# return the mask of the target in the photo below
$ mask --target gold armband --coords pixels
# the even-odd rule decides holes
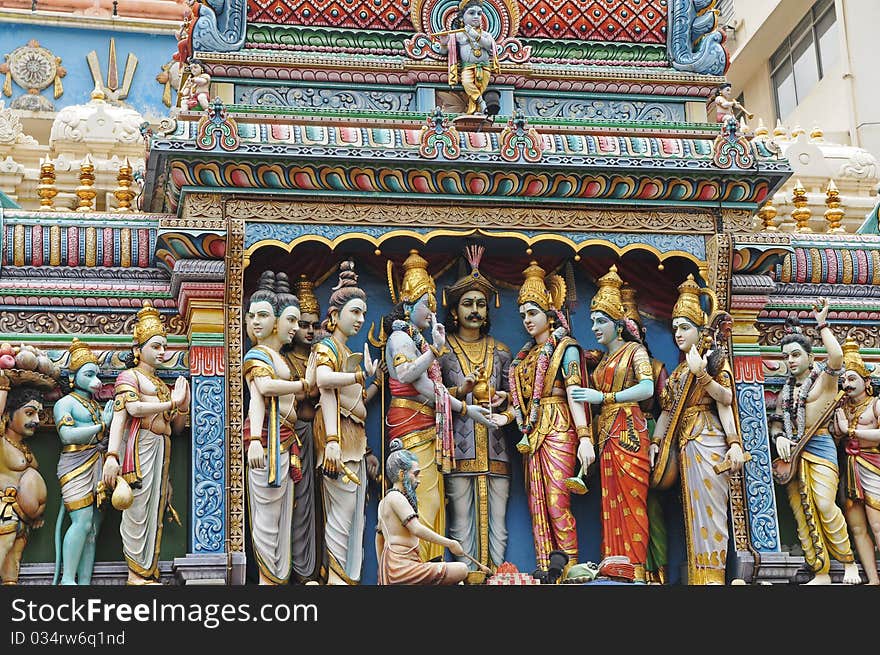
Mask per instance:
[[[573,360],[569,365],[565,371],[564,376],[564,381],[566,386],[581,386],[583,381],[579,362]]]
[[[445,347],[441,350],[436,348],[432,343],[429,348],[435,358],[439,360],[447,351]]]
[[[114,411],[120,411],[124,410],[127,403],[130,402],[138,402],[139,400],[138,394],[134,391],[122,391],[116,394],[114,398]]]
[[[464,417],[467,413],[467,404],[464,400],[460,400],[461,404],[460,414]]]
[[[585,426],[576,426],[576,433],[579,438],[590,438],[592,441],[592,431],[589,425]]]
[[[119,461],[119,457],[117,453],[113,451],[107,451],[105,454],[105,459],[109,457],[113,457],[117,462],[118,465]]]
[[[603,404],[613,404],[616,402],[615,397],[615,392],[606,392],[603,396]]]
[[[334,442],[339,443],[340,439],[338,435],[334,434],[328,434],[325,438],[325,444],[328,444]]]
[[[303,386],[303,393],[308,396],[311,392],[311,386],[309,382],[305,379],[301,379],[303,380],[300,380]]]
[[[358,384],[363,385],[365,380],[365,373],[363,370],[359,370],[354,373],[355,379],[355,383]]]
[[[712,381],[712,377],[704,370],[699,374],[697,376],[697,380],[700,385],[705,387]]]
[[[260,435],[250,435],[247,440],[249,442],[258,441],[262,440]]]

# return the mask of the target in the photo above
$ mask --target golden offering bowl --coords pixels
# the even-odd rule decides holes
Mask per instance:
[[[465,584],[470,585],[479,585],[484,583],[486,579],[486,573],[482,571],[478,570],[468,572],[465,580]]]

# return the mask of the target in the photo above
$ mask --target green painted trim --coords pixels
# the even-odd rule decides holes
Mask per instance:
[[[247,25],[246,43],[256,45],[278,45],[314,47],[361,48],[375,48],[405,51],[405,41],[413,36],[413,33],[401,32],[345,29],[341,28],[290,26],[259,24]],[[258,46],[247,50],[259,50]]]
[[[536,89],[516,90],[517,97],[537,97],[544,98],[551,97],[555,99],[559,98],[583,100],[598,100],[614,102],[620,100],[660,103],[665,104],[683,105],[686,101],[680,96],[660,96],[649,94],[615,94],[611,96],[601,93],[584,93],[573,91],[553,91]],[[533,117],[529,117],[530,123]]]
[[[532,39],[524,38],[520,40],[524,46],[531,46],[531,58],[560,59],[572,59],[638,62],[664,62],[668,61],[666,44],[652,44],[616,43],[605,42],[543,39]]]
[[[222,333],[209,333],[193,332],[191,338],[191,346],[197,346],[214,347],[225,346],[225,335]]]
[[[36,343],[48,342],[57,343],[71,343],[74,338],[78,338],[85,343],[91,345],[115,345],[120,344],[130,347],[132,343],[130,335],[61,334],[29,333],[25,334],[19,333],[0,333],[0,341]],[[187,346],[189,341],[185,335],[170,335],[166,338],[169,344]]]
[[[756,344],[733,344],[733,353],[734,357],[746,357],[759,356],[761,353],[760,346]]]
[[[21,207],[6,194],[0,189],[0,208],[11,209],[21,209]]]

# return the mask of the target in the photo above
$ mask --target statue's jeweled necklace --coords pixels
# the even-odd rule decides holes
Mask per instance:
[[[809,376],[801,386],[795,408],[796,434],[792,421],[792,403],[794,395],[794,377],[790,377],[781,391],[783,422],[787,438],[795,442],[800,441],[804,434],[806,421],[805,410],[807,399],[813,385],[821,373],[818,366],[812,369]]]

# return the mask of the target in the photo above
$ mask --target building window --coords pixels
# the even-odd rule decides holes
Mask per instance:
[[[782,118],[792,112],[830,68],[837,62],[839,53],[836,19],[833,0],[818,0],[772,56],[770,61],[771,77],[774,93],[777,117]]]

